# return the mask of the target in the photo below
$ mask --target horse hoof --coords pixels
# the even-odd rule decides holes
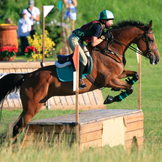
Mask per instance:
[[[108,95],[104,102],[104,104],[111,104],[113,101],[113,97],[109,95]]]

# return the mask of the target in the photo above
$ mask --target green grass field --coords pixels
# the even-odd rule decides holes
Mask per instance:
[[[161,160],[162,152],[162,120],[161,116],[162,108],[162,103],[161,101],[162,97],[162,93],[161,79],[162,81],[161,69],[162,67],[161,62],[157,65],[154,66],[149,63],[149,60],[142,59],[142,90],[141,94],[142,100],[141,107],[143,111],[144,115],[144,146],[143,150],[139,151],[134,151],[128,155],[121,145],[113,148],[106,146],[101,149],[91,149],[84,151],[80,153],[75,150],[78,149],[74,146],[70,149],[64,144],[59,147],[59,149],[52,146],[48,147],[45,143],[43,147],[37,145],[27,148],[21,151],[19,142],[13,149],[11,145],[9,146],[0,146],[0,161],[15,161],[19,158],[22,158],[22,161],[54,161],[58,162],[63,160],[68,162],[75,161],[79,162],[83,160],[89,162],[89,161],[98,162],[111,161],[109,162],[128,161],[132,162],[137,161],[154,161],[156,162]],[[107,109],[138,109],[138,81],[134,86],[134,90],[133,94],[119,103],[115,103],[107,105]],[[1,132],[8,128],[8,124],[14,121],[20,113],[23,110],[18,109],[14,110],[2,110]],[[34,120],[64,115],[66,114],[75,113],[75,111],[71,110],[65,110],[67,111],[59,110],[42,110],[32,119]],[[138,65],[136,59],[136,54],[131,52],[126,54],[127,62],[126,69],[134,70],[138,71]],[[104,88],[102,91],[104,99],[108,94],[114,96],[120,92],[113,92],[109,89]]]
[[[75,146],[70,149],[65,146],[60,146],[60,150],[53,147],[48,147],[44,144],[43,148],[36,145],[31,148],[28,148],[24,150],[20,150],[20,144],[17,144],[16,148],[13,149],[12,146],[0,146],[0,161],[17,161],[17,159],[22,159],[21,161],[41,161],[53,160],[57,162],[61,161],[65,161],[69,162],[74,161],[91,161],[95,162],[110,161],[114,162],[115,161],[144,161],[161,161],[160,157],[162,156],[162,120],[161,116],[162,108],[162,93],[161,79],[162,81],[161,69],[162,67],[161,62],[157,65],[154,66],[149,64],[149,61],[142,58],[142,93],[141,91],[142,101],[141,105],[144,115],[144,149],[138,153],[135,151],[128,155],[124,150],[122,146],[118,146],[113,148],[107,146],[101,149],[90,149],[85,151],[81,153],[77,152]],[[138,109],[138,81],[134,86],[134,90],[133,94],[121,102],[107,105],[107,109]],[[15,110],[2,110],[2,118],[1,122],[0,133],[4,132],[8,128],[8,124],[13,122],[20,113],[23,110],[17,109]],[[73,113],[76,111],[68,110],[64,111],[60,110],[41,110],[33,119],[33,120],[63,115]],[[131,53],[126,54],[130,56],[127,61],[126,69],[138,70],[138,66],[135,54],[130,52]],[[108,95],[116,96],[119,92],[113,92],[109,89],[104,88],[102,91],[104,98]],[[42,158],[42,154],[45,155]]]

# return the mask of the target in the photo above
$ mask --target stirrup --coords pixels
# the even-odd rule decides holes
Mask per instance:
[[[87,87],[86,83],[85,85],[83,80],[82,79],[83,84],[82,85],[81,80],[79,80],[79,89],[85,89],[85,87]]]

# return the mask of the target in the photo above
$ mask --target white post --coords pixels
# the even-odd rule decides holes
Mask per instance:
[[[45,37],[44,32],[45,34],[45,21],[44,10],[44,6],[42,7],[43,17],[43,25],[42,32],[43,38],[42,42],[43,40],[42,45],[42,61],[41,66],[43,67],[45,63],[44,64],[45,60],[45,55],[44,57],[45,53],[45,44],[44,43]]]
[[[76,132],[76,142],[79,143],[79,103],[78,99],[79,93],[79,47],[80,46],[76,45],[74,53],[73,58],[74,65],[76,72],[72,73],[74,74],[73,77],[74,75],[73,79],[74,77],[73,82],[73,91],[76,91],[76,130],[75,128]]]
[[[140,111],[141,107],[141,56],[139,53],[139,60],[138,69],[139,73],[138,71],[139,75],[138,91],[138,108]]]
[[[136,56],[137,55],[138,69],[139,78],[138,83],[138,108],[140,111],[141,107],[141,55],[137,52],[140,51],[137,46]]]
[[[43,16],[42,14],[43,18],[43,24],[42,33],[43,37],[42,44],[42,58],[41,67],[45,66],[45,18],[50,11],[51,11],[54,6],[53,5],[51,6],[42,6],[42,10]],[[46,103],[47,105],[47,109],[50,109],[50,103],[49,99]]]

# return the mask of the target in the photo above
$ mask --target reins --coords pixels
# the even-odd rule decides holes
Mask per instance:
[[[94,47],[92,50],[95,50],[95,51],[100,51],[102,54],[104,54],[104,56],[107,56],[113,59],[113,60],[115,60],[116,62],[121,63],[122,61],[119,57],[120,56],[123,57],[123,55],[119,55],[119,54],[117,54],[108,49],[107,50],[102,50]],[[117,59],[116,58],[112,57],[114,55],[117,57]],[[108,55],[107,53],[111,54],[111,55]],[[118,59],[118,60],[117,60]],[[120,60],[120,61],[119,61]]]
[[[143,52],[138,49],[137,49],[134,47],[130,45],[127,45],[121,42],[116,39],[115,40],[112,36],[112,39],[121,44],[125,46],[135,52],[147,58],[149,58],[148,54],[147,56],[144,55]],[[154,50],[158,50],[158,48],[151,50],[148,42],[148,38],[147,34],[152,34],[155,32],[149,32],[145,31],[144,33],[139,40],[141,40],[145,35],[146,40],[146,42],[145,40],[148,50],[147,51],[149,52],[146,52],[152,55],[151,52],[156,51]]]
[[[125,46],[133,51],[138,53],[139,54],[143,55],[143,52],[142,52],[134,47],[130,45],[127,45],[121,42],[116,39],[112,38],[112,39],[121,44]]]
[[[152,34],[155,32],[149,32],[145,30],[143,34],[139,40],[141,40],[145,35],[146,42],[145,40],[147,47],[148,50],[147,54],[150,54],[146,56],[145,56],[143,52],[138,49],[137,49],[131,45],[127,45],[119,41],[112,36],[111,39],[119,43],[120,44],[121,44],[133,51],[147,58],[147,60],[150,56],[149,55],[153,55],[150,53],[156,50],[158,50],[158,48],[151,50],[148,42],[148,38],[147,34]],[[102,49],[103,50],[94,47],[92,50],[99,51],[106,56],[110,57],[111,58],[117,62],[120,63],[123,61],[119,58],[119,56],[124,57],[123,55],[117,54],[108,49],[108,38],[106,41],[106,46],[104,50]],[[111,56],[114,55],[118,58],[117,59]],[[106,54],[108,53],[112,55],[110,55]]]

